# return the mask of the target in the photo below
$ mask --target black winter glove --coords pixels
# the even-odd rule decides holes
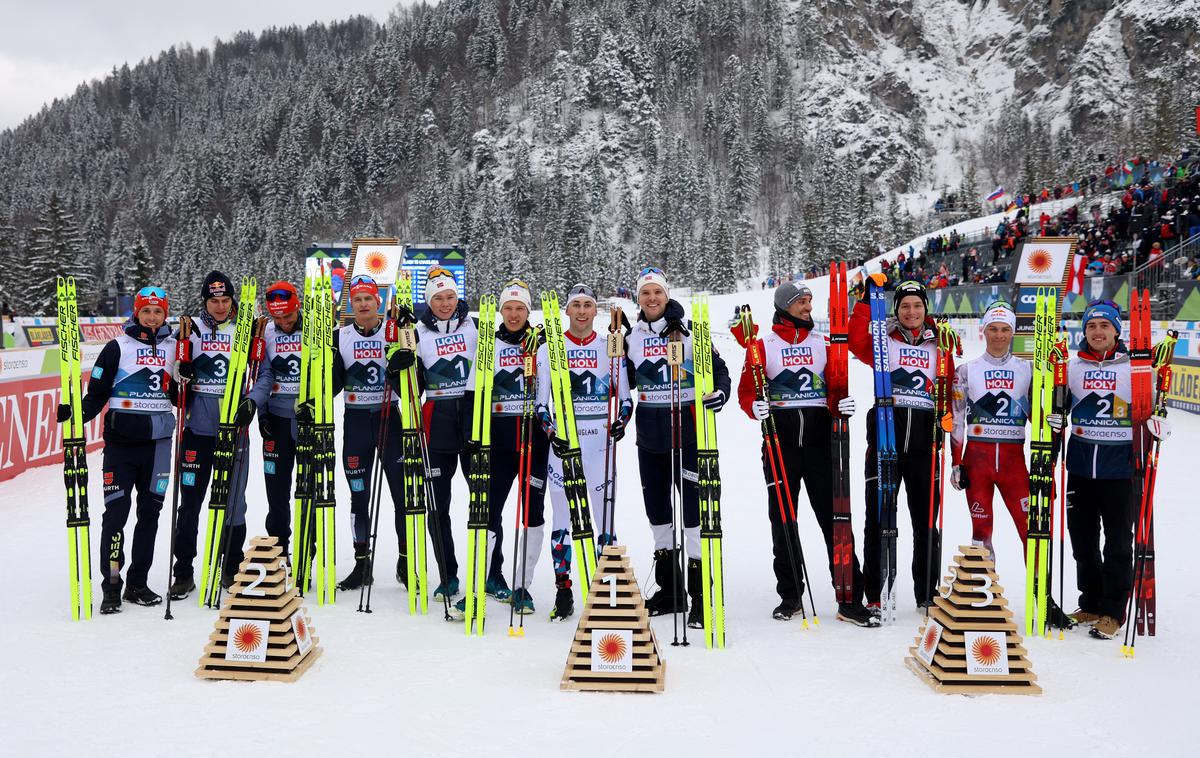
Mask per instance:
[[[184,383],[192,381],[195,377],[195,369],[192,361],[180,361],[177,367],[176,374],[178,379]]]
[[[612,422],[609,429],[609,435],[613,441],[620,441],[625,436],[626,430],[626,420],[618,419]]]
[[[415,364],[415,355],[413,351],[404,349],[398,349],[389,357],[386,371],[389,377],[394,378],[400,376],[401,373]]]
[[[240,427],[244,427],[248,425],[253,418],[257,408],[256,403],[249,398],[243,398],[239,404],[235,414],[234,421],[235,426]]]
[[[678,334],[683,337],[687,337],[689,332],[683,322],[678,319],[669,319],[662,332],[661,336],[668,337],[674,334]]]
[[[555,454],[560,460],[566,457],[570,449],[569,441],[556,435],[550,437],[550,442]]]
[[[703,398],[702,402],[704,407],[715,412],[719,412],[726,403],[727,399],[724,392],[720,390],[716,390]]]
[[[314,409],[312,401],[307,401],[297,404],[296,411],[296,418],[299,423],[310,424],[314,423]]]
[[[412,310],[406,305],[399,305],[397,308],[397,315],[396,320],[397,326],[402,328],[408,326],[417,324],[417,320]]]
[[[60,404],[57,409],[56,418],[58,423],[63,423],[69,420],[72,414],[71,407],[67,404]]]

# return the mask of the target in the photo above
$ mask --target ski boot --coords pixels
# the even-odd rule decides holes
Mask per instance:
[[[1060,606],[1051,598],[1047,598],[1047,619],[1048,625],[1061,630],[1071,630],[1076,624],[1072,617],[1064,613]]]
[[[370,556],[367,549],[368,545],[364,543],[355,543],[355,566],[349,575],[338,584],[338,590],[343,591],[354,590],[373,583],[373,578],[369,565]]]
[[[486,594],[501,602],[507,603],[511,601],[512,593],[505,580],[502,576],[496,576],[486,580],[485,587]]]
[[[118,585],[113,587],[104,589],[102,600],[99,612],[104,615],[119,613],[121,610],[121,587]]]
[[[571,579],[566,575],[556,575],[556,594],[554,607],[550,614],[551,621],[561,621],[573,615],[574,609]]]
[[[1105,615],[1100,617],[1092,627],[1089,633],[1093,638],[1108,640],[1114,639],[1120,631],[1121,627],[1121,622],[1114,617]]]
[[[772,618],[776,620],[786,621],[791,619],[796,615],[802,613],[801,603],[795,599],[789,598],[784,598],[781,601],[772,612]]]
[[[162,603],[162,597],[148,588],[146,585],[136,585],[130,584],[125,589],[123,595],[123,599],[132,603],[145,606],[154,606]]]
[[[196,589],[196,586],[192,575],[186,576],[176,576],[169,588],[169,594],[172,600],[182,600],[187,598],[190,593]]]
[[[523,588],[519,588],[511,594],[511,601],[514,607],[515,613],[519,615],[529,615],[535,612],[534,604],[531,596],[527,589]]]
[[[876,614],[867,608],[856,603],[843,603],[838,605],[837,619],[843,621],[853,624],[860,627],[871,628],[875,628],[880,626],[880,619]]]
[[[435,589],[433,595],[434,600],[440,602],[447,598],[451,599],[457,596],[460,591],[460,580],[456,577],[450,580],[447,588],[447,583],[440,583]]]
[[[683,585],[683,573],[678,564],[679,551],[664,548],[654,551],[654,569],[655,581],[659,588],[657,592],[646,599],[645,606],[650,616],[666,615],[678,612],[686,612],[687,602]]]
[[[398,558],[396,568],[396,579],[399,584],[407,590],[408,588],[407,561],[407,557],[402,551]]]

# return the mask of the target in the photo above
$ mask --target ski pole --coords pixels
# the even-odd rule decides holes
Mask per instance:
[[[168,577],[164,620],[172,620],[170,583],[174,577],[172,563],[175,552],[175,546],[179,501],[182,458],[183,430],[186,419],[186,408],[187,382],[178,382],[178,405],[176,411],[175,450],[173,472],[172,508],[170,527],[170,542],[168,558]],[[181,316],[176,351],[176,363],[190,361],[190,317]]]

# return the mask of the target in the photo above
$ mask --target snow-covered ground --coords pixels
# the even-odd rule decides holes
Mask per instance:
[[[174,605],[175,621],[163,622],[162,609],[127,606],[121,614],[78,623],[68,620],[61,475],[53,466],[30,472],[0,486],[0,556],[9,587],[8,621],[0,626],[5,707],[0,712],[1,755],[261,755],[300,751],[312,755],[389,754],[555,755],[608,752],[636,755],[792,754],[915,755],[930,751],[1009,756],[1019,748],[1052,754],[1188,755],[1197,665],[1189,641],[1200,622],[1199,593],[1187,578],[1192,542],[1200,521],[1187,493],[1189,449],[1200,434],[1200,418],[1174,413],[1175,435],[1163,450],[1158,503],[1159,637],[1142,639],[1135,661],[1121,658],[1119,641],[1099,642],[1076,630],[1064,641],[1033,639],[1025,643],[1045,694],[1041,698],[937,696],[902,663],[920,623],[906,570],[899,577],[900,619],[894,627],[866,630],[837,622],[818,531],[804,495],[798,512],[822,624],[811,630],[770,619],[775,598],[758,429],[732,402],[720,415],[728,650],[706,651],[699,632],[688,649],[671,647],[671,618],[654,620],[668,665],[665,694],[655,695],[564,693],[558,687],[575,625],[547,621],[553,593],[550,561],[543,556],[532,589],[538,612],[527,619],[524,639],[506,636],[507,606],[491,603],[487,636],[467,639],[461,625],[407,614],[405,594],[388,574],[397,552],[388,528],[382,529],[373,615],[356,613],[357,593],[347,593],[332,607],[307,606],[325,655],[295,684],[210,682],[192,676],[216,614],[187,601]],[[617,528],[644,582],[650,568],[651,540],[640,497],[632,434],[621,446]],[[998,570],[1012,609],[1023,610],[1023,561],[1015,532],[1001,509],[996,520]],[[864,460],[864,409],[870,403],[871,373],[856,363],[850,378],[861,412],[852,422],[854,468]],[[946,546],[970,542],[969,517],[961,493],[947,493]],[[770,317],[770,291],[712,298],[715,322],[748,301],[761,322]],[[340,574],[351,566],[348,493],[339,473]],[[249,481],[251,535],[262,534],[266,507],[260,471]],[[169,513],[163,512],[151,587],[165,591]],[[461,560],[464,551],[466,487],[456,481],[453,520]],[[718,322],[715,342],[736,378],[743,354]],[[854,477],[852,512],[861,557],[862,479]],[[1073,570],[1068,566],[1068,609],[1074,608]],[[901,527],[901,555],[912,548],[908,529]],[[968,357],[982,348],[968,329]],[[93,483],[99,482],[100,457],[91,456]],[[100,501],[93,497],[93,525],[99,524]]]

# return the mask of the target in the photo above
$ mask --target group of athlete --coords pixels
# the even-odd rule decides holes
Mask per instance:
[[[399,551],[395,578],[407,587],[401,424],[391,422],[380,445],[385,398],[395,398],[403,372],[415,366],[420,391],[439,578],[433,595],[463,612],[450,511],[453,478],[461,467],[465,477],[476,441],[472,435],[476,354],[480,338],[494,340],[488,527],[491,547],[485,592],[525,615],[535,611],[529,579],[544,547],[546,491],[552,499],[550,547],[556,591],[552,619],[573,615],[571,515],[562,470],[566,434],[554,425],[545,334],[530,323],[533,296],[524,281],[512,280],[499,292],[496,333],[481,336],[450,271],[435,267],[424,281],[424,312],[400,311],[398,320],[417,334],[415,350],[389,346],[379,285],[367,275],[347,280],[348,321],[334,332],[333,390],[343,395],[342,466],[350,491],[355,565],[338,587],[349,591],[371,583],[369,490],[374,465],[382,465],[394,505]],[[162,600],[148,585],[158,520],[172,473],[177,404],[186,397],[178,455],[180,501],[173,538],[172,599],[183,599],[193,591],[199,517],[212,472],[222,398],[239,307],[229,276],[212,271],[201,286],[201,309],[190,322],[188,359],[177,361],[167,295],[158,286],[140,289],[124,333],[105,346],[95,364],[83,403],[85,421],[109,407],[104,421],[101,613],[117,612],[123,600],[149,606]],[[688,613],[688,626],[701,626],[700,523],[691,324],[660,269],[648,266],[636,280],[636,320],[619,319],[623,350],[610,357],[605,336],[595,331],[599,302],[591,286],[576,284],[565,298],[565,339],[579,446],[600,545],[617,540],[610,510],[597,507],[613,470],[614,447],[634,423],[642,498],[654,543],[654,589],[645,601],[651,615]],[[1132,422],[1098,418],[1098,409],[1130,403],[1130,365],[1117,306],[1098,301],[1083,314],[1085,344],[1069,363],[1070,412],[1048,419],[1056,430],[1073,425],[1066,457],[1068,525],[1078,572],[1079,609],[1068,617],[1055,607],[1053,621],[1093,625],[1093,635],[1112,638],[1120,627],[1132,581]],[[982,321],[986,352],[954,369],[951,485],[967,492],[974,542],[992,548],[992,493],[999,491],[1023,539],[1029,496],[1023,434],[1030,415],[1030,363],[1011,354],[1016,315],[1000,301],[989,308]],[[826,394],[827,337],[814,331],[812,292],[802,283],[785,283],[776,290],[771,326],[760,339],[768,383],[766,398],[759,394],[747,364],[739,381],[738,404],[751,419],[773,418],[793,501],[805,485],[834,572],[831,415]],[[941,536],[926,524],[930,499],[941,491],[931,479],[938,335],[923,285],[911,281],[897,286],[887,336],[907,350],[891,350],[897,464],[912,522],[914,595],[918,608],[930,605],[940,567],[928,564]],[[283,280],[266,288],[265,354],[255,382],[238,406],[234,423],[243,428],[258,418],[268,509],[265,528],[288,552],[298,421],[312,421],[312,405],[299,403],[302,306],[296,287]],[[882,580],[873,409],[868,428],[863,563],[853,560],[851,599],[838,605],[837,618],[862,627],[877,627]],[[779,603],[771,615],[785,621],[801,611],[803,579],[787,546],[787,532],[764,445],[764,470]],[[519,587],[510,587],[504,576],[503,514],[513,483],[525,488],[523,524],[528,528]],[[231,481],[229,551],[222,583],[232,584],[246,536],[245,489],[250,456],[243,441]],[[849,318],[849,349],[862,363],[873,364],[869,306],[859,301]],[[712,354],[713,390],[699,401],[718,412],[731,394],[728,368],[714,347]],[[130,565],[123,581],[124,531],[136,488],[137,516]],[[1097,368],[1117,378],[1099,399],[1086,376]],[[667,368],[667,342],[684,344],[682,371]],[[518,444],[531,401],[535,412],[528,444]],[[1164,418],[1153,418],[1150,431],[1161,439],[1171,431]],[[855,414],[855,398],[846,396],[836,408],[843,417]],[[682,541],[672,524],[682,518]]]

